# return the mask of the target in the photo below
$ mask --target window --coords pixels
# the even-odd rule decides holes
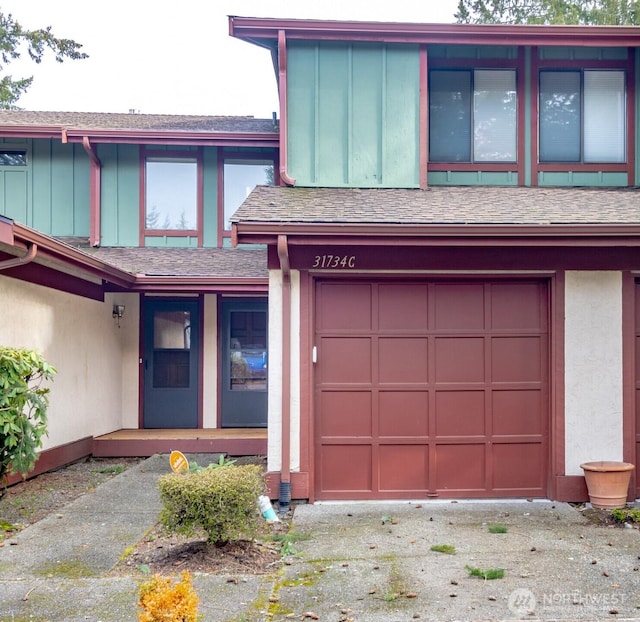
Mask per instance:
[[[274,165],[272,160],[225,159],[223,172],[224,178],[224,230],[231,229],[230,221],[231,217],[257,185],[274,185]]]
[[[516,70],[483,70],[433,70],[430,75],[429,93],[430,103],[429,109],[430,119],[429,133],[430,149],[429,159],[434,162],[515,162],[517,158],[517,117]]]
[[[626,161],[626,121],[625,72],[604,70],[562,71],[545,70],[540,72],[539,136],[540,140],[540,162],[550,162],[621,163]]]
[[[0,153],[0,166],[27,166],[26,151],[1,150]]]
[[[198,158],[158,157],[147,157],[145,163],[145,226],[147,230],[184,232],[198,230]]]

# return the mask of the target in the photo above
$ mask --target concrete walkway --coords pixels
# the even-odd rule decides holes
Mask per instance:
[[[588,524],[577,510],[568,505],[545,502],[449,502],[429,500],[421,502],[316,504],[296,507],[292,529],[308,538],[295,543],[297,553],[271,575],[239,577],[239,582],[228,582],[226,576],[198,575],[194,581],[204,622],[254,622],[268,620],[314,619],[336,622],[389,622],[415,620],[640,620],[640,533],[639,529],[604,528]],[[0,622],[15,622],[19,620],[81,622],[137,620],[138,579],[107,576],[127,547],[135,544],[156,521],[160,508],[156,479],[169,470],[167,457],[155,456],[117,476],[65,507],[61,512],[29,527],[0,547]],[[503,579],[489,580],[469,576],[465,566],[482,569],[504,568]],[[433,552],[431,546],[446,543],[455,547],[455,555]],[[508,533],[489,533],[489,525],[505,524]]]

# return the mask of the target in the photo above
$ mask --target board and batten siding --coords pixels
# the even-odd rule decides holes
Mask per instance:
[[[322,42],[316,43],[288,42],[288,144],[289,174],[299,186],[404,187],[419,187],[419,46]]]
[[[53,140],[26,140],[18,142],[2,141],[2,148],[24,150],[27,154],[27,167],[5,166],[0,167],[0,213],[18,222],[53,236],[89,236],[89,162],[82,146],[77,144],[66,144]]]

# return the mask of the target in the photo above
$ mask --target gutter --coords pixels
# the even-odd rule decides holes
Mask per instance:
[[[287,173],[288,135],[287,122],[287,61],[286,38],[284,30],[278,30],[278,81],[280,116],[280,163],[279,167],[280,179],[286,185],[291,186],[295,185],[295,179],[291,178]]]
[[[291,498],[291,469],[290,465],[291,431],[291,409],[290,405],[291,387],[291,281],[290,277],[291,273],[287,239],[287,235],[278,235],[277,250],[283,277],[282,294],[282,394],[281,401],[282,405],[281,424],[281,469],[279,495],[279,511],[284,514],[289,510]]]
[[[100,246],[101,236],[101,171],[102,165],[87,135],[82,138],[82,144],[90,159],[90,226],[89,245],[93,247]],[[67,138],[66,131],[63,138]]]
[[[10,259],[0,262],[0,271],[6,270],[15,267],[27,264],[34,260],[37,254],[38,250],[38,244],[33,243],[28,246],[27,252],[22,257],[18,257]]]

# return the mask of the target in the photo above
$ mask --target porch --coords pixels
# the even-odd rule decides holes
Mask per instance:
[[[96,457],[116,457],[149,456],[159,453],[168,453],[173,450],[178,450],[184,453],[225,453],[233,456],[248,455],[267,455],[267,428],[223,428],[221,429],[122,429],[94,438],[92,444],[92,454]]]

